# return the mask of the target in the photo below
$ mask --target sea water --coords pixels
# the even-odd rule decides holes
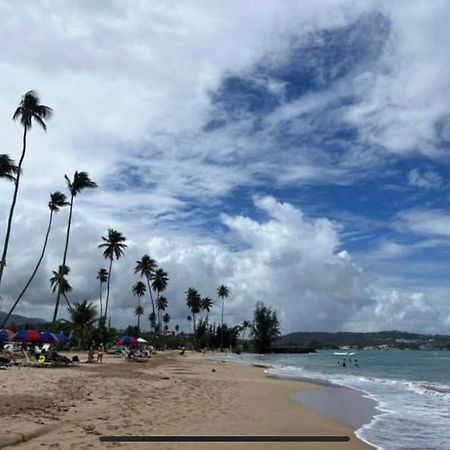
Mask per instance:
[[[271,366],[267,370],[269,375],[285,378],[320,380],[357,389],[377,402],[380,414],[376,415],[370,423],[364,425],[356,431],[357,436],[382,450],[450,450],[450,351],[355,350],[353,355],[335,355],[333,351],[322,351],[312,354],[278,354],[256,355],[244,354],[228,357],[239,362],[263,364]],[[342,367],[343,358],[346,358],[346,367]],[[356,359],[358,367],[354,364]]]

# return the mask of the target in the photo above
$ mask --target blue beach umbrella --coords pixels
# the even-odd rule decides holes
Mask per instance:
[[[15,333],[8,329],[1,329],[0,332],[0,341],[6,341],[10,339],[14,334]]]
[[[131,336],[121,336],[116,342],[117,345],[128,346],[136,345],[140,342],[135,337]]]
[[[64,343],[68,340],[67,339],[64,335],[60,333],[42,332],[41,331],[42,342],[47,343]]]

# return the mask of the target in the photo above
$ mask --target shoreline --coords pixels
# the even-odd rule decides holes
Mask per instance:
[[[357,437],[352,428],[304,406],[291,396],[296,393],[318,389],[312,382],[268,378],[262,368],[218,362],[190,352],[185,358],[174,352],[160,352],[145,363],[131,363],[107,354],[103,364],[82,364],[78,367],[58,369],[13,368],[0,372],[0,389],[3,394],[0,415],[3,426],[0,432],[0,449],[6,438],[34,435],[29,441],[19,443],[13,447],[22,449],[49,448],[56,449],[135,448],[137,444],[101,443],[98,439],[101,434],[233,435],[349,435],[350,441],[346,443],[282,444],[283,450],[300,449],[330,450],[338,448],[353,450],[375,449]],[[259,443],[233,444],[220,444],[222,450],[243,448],[253,450],[261,448]],[[180,444],[162,444],[138,444],[141,449],[180,449]],[[210,448],[209,444],[183,444],[187,449]],[[279,449],[281,444],[264,444],[265,449]]]

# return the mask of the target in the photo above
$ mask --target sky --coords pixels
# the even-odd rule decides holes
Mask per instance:
[[[185,291],[191,286],[215,301],[210,320],[220,320],[220,305],[215,291],[223,283],[232,290],[225,307],[225,322],[234,325],[251,318],[257,300],[277,309],[283,331],[371,331],[396,329],[427,333],[450,333],[450,216],[449,199],[450,137],[450,5],[448,1],[252,0],[163,2],[90,0],[74,2],[43,1],[16,3],[0,0],[0,40],[5,43],[0,54],[0,151],[18,160],[21,149],[21,127],[10,119],[23,94],[32,88],[39,93],[42,103],[55,109],[46,133],[35,125],[30,133],[8,258],[0,293],[0,309],[7,310],[26,281],[39,255],[47,225],[49,192],[66,190],[64,175],[86,170],[99,187],[76,198],[68,261],[72,302],[87,299],[98,305],[97,270],[108,265],[97,246],[110,227],[125,234],[128,246],[123,258],[113,264],[111,284],[111,317],[115,327],[135,323],[132,285],[139,279],[134,273],[135,261],[147,252],[171,278],[166,292],[172,324],[187,330]],[[51,319],[55,300],[48,280],[61,262],[68,212],[63,210],[55,219],[46,258],[29,292],[16,309],[16,314]],[[0,185],[0,229],[4,234],[13,186],[4,181]],[[147,297],[143,304],[147,316],[151,309]]]

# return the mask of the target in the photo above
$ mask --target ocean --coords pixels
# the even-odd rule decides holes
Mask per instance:
[[[278,354],[256,355],[252,354],[230,355],[225,359],[245,363],[257,363],[271,366],[267,370],[268,375],[276,377],[327,382],[356,389],[377,402],[378,414],[373,417],[372,421],[361,426],[356,432],[357,436],[381,450],[450,450],[450,351],[353,350],[353,355],[335,355],[333,351],[320,351],[314,354]],[[341,364],[346,357],[346,368]],[[358,367],[354,364],[356,359]]]

